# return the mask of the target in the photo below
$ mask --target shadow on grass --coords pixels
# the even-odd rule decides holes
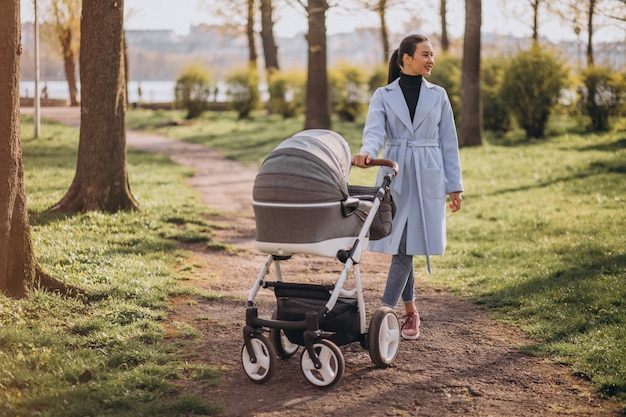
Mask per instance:
[[[554,356],[561,358],[573,357],[576,361],[574,367],[579,376],[592,380],[602,394],[613,397],[626,398],[626,364],[623,360],[624,344],[624,327],[626,323],[626,253],[613,254],[600,247],[581,246],[560,254],[569,267],[550,271],[538,268],[534,271],[529,271],[529,278],[512,283],[479,298],[477,302],[516,317],[536,340],[524,349],[529,353]]]
[[[615,185],[613,188],[616,194],[626,191],[626,183],[621,176],[626,172],[626,158],[622,161],[618,160],[606,161],[594,161],[589,163],[586,169],[570,175],[553,177],[548,180],[538,182],[522,186],[510,188],[504,188],[496,190],[490,193],[485,194],[485,196],[498,196],[504,194],[547,188],[556,184],[566,183],[573,183],[574,181],[587,180],[596,177],[598,182],[604,184],[607,180],[602,176],[619,174],[616,180],[610,183]]]
[[[595,145],[581,148],[580,151],[597,151],[614,152],[619,150],[626,149],[626,138],[621,138],[609,143]]]

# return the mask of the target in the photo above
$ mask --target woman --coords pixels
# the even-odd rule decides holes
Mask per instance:
[[[429,76],[434,65],[434,55],[432,46],[427,37],[420,35],[411,35],[404,38],[389,60],[388,85],[377,89],[370,102],[360,153],[352,157],[352,164],[364,168],[383,149],[383,158],[398,161],[400,171],[391,185],[391,192],[397,207],[390,235],[383,239],[370,242],[369,250],[393,255],[381,304],[395,308],[401,296],[405,309],[401,333],[403,339],[418,339],[420,320],[415,303],[413,255],[426,255],[427,271],[431,272],[429,255],[443,255],[446,244],[445,206],[447,193],[450,199],[449,206],[454,213],[461,208],[461,195],[463,188],[455,123],[448,96],[444,89],[425,80]],[[383,173],[381,169],[378,175],[380,180]]]

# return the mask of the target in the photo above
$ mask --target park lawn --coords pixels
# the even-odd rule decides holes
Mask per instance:
[[[43,408],[51,415],[77,416],[88,415],[133,416],[190,414],[211,415],[218,408],[180,387],[190,380],[202,386],[216,384],[216,371],[184,357],[181,347],[163,342],[168,297],[191,290],[177,284],[199,265],[190,265],[180,242],[203,242],[209,245],[220,245],[211,240],[211,213],[181,180],[192,173],[160,156],[129,151],[128,161],[132,190],[143,210],[112,215],[101,213],[49,216],[43,212],[63,196],[74,174],[78,131],[47,123],[39,140],[29,137],[33,120],[25,116],[23,131],[25,178],[36,254],[45,271],[90,291],[89,304],[37,291],[27,300],[0,299],[0,414],[36,415]],[[471,299],[495,311],[497,317],[522,328],[531,339],[522,349],[569,364],[573,372],[591,380],[602,395],[613,396],[626,405],[626,308],[625,202],[626,198],[626,132],[582,135],[556,125],[547,141],[520,141],[518,133],[497,139],[488,136],[483,147],[461,149],[466,190],[463,210],[449,216],[449,244],[446,256],[434,258],[434,275],[423,274],[423,260],[417,259],[421,279]],[[129,127],[139,127],[221,149],[227,157],[255,165],[284,138],[303,129],[303,120],[260,115],[241,121],[232,113],[208,113],[197,122],[181,122],[183,113],[171,111],[132,111],[128,115]],[[353,152],[358,150],[362,124],[333,121],[335,129],[347,139]],[[187,326],[179,326],[177,340],[184,344],[197,344],[197,333]],[[353,170],[352,182],[371,181],[373,170]]]
[[[523,329],[531,340],[523,349],[531,354],[544,355],[569,366],[574,373],[592,381],[600,394],[615,398],[626,405],[626,132],[624,120],[620,121],[614,131],[602,134],[584,134],[568,118],[555,118],[544,140],[525,141],[520,132],[497,136],[486,132],[484,146],[461,149],[465,188],[463,210],[448,217],[448,248],[445,256],[433,258],[434,272],[431,276],[421,273],[419,277],[433,285],[440,286],[492,309],[497,317]],[[220,149],[228,157],[247,163],[259,163],[281,140],[303,129],[303,118],[283,120],[277,116],[259,116],[239,121],[233,113],[207,113],[197,121],[178,124],[183,112],[132,111],[129,115],[129,124]],[[343,123],[333,119],[333,128],[349,142],[352,152],[358,152],[363,123]],[[372,182],[372,172],[352,170],[351,183]],[[417,259],[417,266],[423,271],[423,259]]]
[[[49,215],[44,212],[60,199],[68,188],[75,172],[78,130],[55,124],[43,123],[41,138],[32,138],[32,117],[24,116],[22,130],[24,172],[34,248],[38,261],[46,272],[67,282],[87,289],[88,298],[81,300],[35,290],[24,300],[15,300],[0,296],[0,416],[137,416],[214,415],[220,407],[202,399],[199,392],[218,382],[218,371],[191,357],[186,357],[184,347],[200,343],[199,332],[185,323],[169,323],[166,334],[164,321],[169,313],[168,298],[193,292],[191,288],[178,284],[203,265],[191,264],[180,243],[221,245],[211,239],[213,213],[201,203],[196,193],[182,182],[192,171],[176,165],[164,156],[128,151],[128,167],[133,193],[140,203],[141,211],[112,214],[97,212],[68,215]],[[201,297],[214,298],[214,294],[198,293]],[[186,388],[191,382],[198,392]]]

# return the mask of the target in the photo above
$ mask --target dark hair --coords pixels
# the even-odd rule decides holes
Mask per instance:
[[[418,34],[413,34],[404,38],[397,49],[393,51],[389,61],[388,78],[388,83],[390,83],[400,76],[402,60],[402,58],[405,53],[411,56],[414,54],[418,44],[424,42],[429,42],[429,40],[426,36]]]

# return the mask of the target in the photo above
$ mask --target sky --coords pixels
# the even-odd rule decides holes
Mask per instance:
[[[170,29],[179,34],[188,34],[190,25],[202,23],[220,23],[209,11],[198,8],[199,0],[125,0],[125,8],[130,14],[126,22],[126,29]],[[391,32],[406,31],[423,33],[428,36],[439,31],[438,0],[422,1],[414,13],[420,18],[413,17],[414,24],[410,23],[411,15],[405,11],[389,14],[388,19]],[[507,34],[526,37],[531,35],[531,30],[516,18],[504,16],[502,9],[503,0],[482,0],[482,33],[491,33]],[[327,32],[331,34],[351,31],[359,27],[378,27],[378,21],[375,13],[348,13],[332,7],[327,13]],[[302,9],[286,7],[275,13],[275,35],[289,37],[306,31],[307,21]],[[457,38],[463,36],[464,24],[464,0],[448,0],[448,28],[450,36]],[[573,29],[554,19],[550,21],[539,22],[540,35],[548,37],[553,42],[576,39]],[[604,26],[597,29],[593,39],[597,41],[614,41],[626,39],[626,29],[610,26]],[[33,21],[33,0],[22,0],[22,21]],[[525,12],[530,12],[527,0],[508,0],[507,5],[509,11],[516,7]]]

